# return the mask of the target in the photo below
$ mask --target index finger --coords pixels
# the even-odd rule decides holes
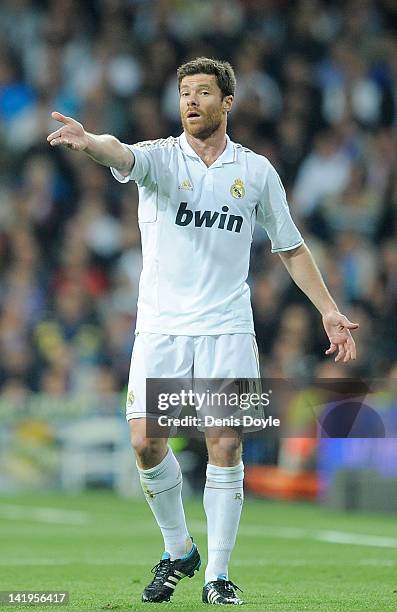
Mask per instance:
[[[61,134],[61,129],[63,128],[59,128],[59,129],[52,133],[47,137],[47,141],[49,141],[49,142],[54,139],[60,136]]]

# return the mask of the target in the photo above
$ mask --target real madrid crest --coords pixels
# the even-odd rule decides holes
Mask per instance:
[[[245,188],[242,179],[236,178],[238,179],[235,179],[230,189],[230,193],[234,198],[239,199],[243,198],[245,194]]]
[[[127,400],[127,406],[130,407],[131,407],[135,400],[135,398],[134,394],[132,390],[131,389],[128,393]]]

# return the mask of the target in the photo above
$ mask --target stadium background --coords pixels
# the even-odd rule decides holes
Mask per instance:
[[[122,391],[126,381],[133,338],[138,279],[141,263],[136,219],[137,191],[135,185],[119,186],[107,171],[83,156],[49,148],[45,137],[55,124],[49,116],[53,108],[79,119],[90,132],[111,132],[127,143],[180,134],[175,69],[180,62],[201,54],[229,59],[236,70],[238,88],[229,128],[231,138],[267,156],[277,168],[286,187],[293,216],[305,236],[342,311],[362,325],[356,336],[360,356],[348,372],[368,376],[386,376],[397,363],[397,283],[396,198],[397,44],[394,31],[396,12],[391,1],[325,2],[311,0],[298,2],[241,0],[191,2],[114,0],[93,2],[8,0],[1,2],[0,107],[1,171],[0,242],[2,279],[0,332],[2,393],[11,398],[39,391],[57,395],[66,392]],[[300,376],[331,361],[323,359],[326,342],[318,315],[291,283],[278,259],[270,254],[267,238],[258,231],[254,242],[250,281],[263,374],[271,376]]]
[[[119,186],[106,170],[79,154],[49,148],[45,136],[55,127],[49,113],[54,109],[79,119],[90,132],[111,132],[127,143],[180,133],[175,68],[190,57],[205,55],[229,59],[236,70],[238,88],[228,130],[233,139],[269,157],[278,170],[288,193],[291,211],[313,253],[341,310],[361,324],[356,336],[359,358],[353,365],[339,366],[324,357],[326,340],[319,315],[291,282],[278,257],[271,256],[267,236],[258,229],[253,242],[250,282],[263,377],[297,379],[308,375],[394,378],[397,374],[397,205],[396,163],[397,73],[396,11],[392,1],[322,2],[313,0],[298,2],[241,0],[188,2],[154,1],[51,2],[20,0],[0,4],[0,109],[1,174],[0,203],[0,381],[3,404],[19,406],[42,393],[50,406],[66,396],[94,399],[124,392],[127,379],[136,311],[137,288],[141,264],[135,185]],[[278,463],[279,448],[254,442],[246,447],[246,461]],[[309,460],[314,449],[299,449]]]
[[[54,109],[79,119],[90,132],[111,132],[127,143],[180,134],[175,68],[190,57],[205,55],[229,59],[236,70],[238,88],[229,127],[231,138],[269,157],[280,173],[288,194],[292,214],[304,235],[341,310],[361,326],[355,336],[359,349],[356,363],[341,367],[323,356],[327,344],[319,315],[291,282],[278,257],[271,255],[266,235],[258,230],[254,237],[250,278],[254,315],[263,376],[298,379],[307,375],[330,377],[346,376],[395,378],[397,374],[397,193],[396,172],[397,70],[396,11],[393,1],[321,2],[317,0],[300,1],[212,0],[199,2],[111,0],[98,2],[6,0],[0,6],[0,169],[1,176],[0,199],[0,380],[2,403],[20,405],[39,393],[58,401],[65,396],[96,398],[123,392],[128,377],[141,259],[137,219],[137,190],[134,184],[119,186],[107,170],[81,155],[49,147],[45,137],[55,127],[49,113]],[[251,443],[246,450],[247,462],[278,462],[278,449]]]
[[[132,345],[141,257],[137,221],[137,191],[134,185],[119,186],[107,170],[78,154],[48,147],[46,136],[55,126],[49,115],[53,109],[79,119],[90,132],[114,134],[126,143],[180,134],[175,68],[183,61],[202,54],[229,60],[236,69],[238,89],[228,131],[233,139],[269,157],[283,179],[294,218],[305,237],[341,310],[361,325],[356,337],[359,357],[356,363],[341,367],[323,357],[327,343],[318,314],[294,286],[260,230],[254,236],[250,282],[263,377],[273,378],[335,377],[382,378],[386,387],[397,378],[397,184],[396,180],[397,70],[396,11],[394,0],[323,1],[317,0],[85,0],[3,0],[0,5],[0,522],[2,544],[0,588],[71,588],[73,609],[128,608],[132,589],[137,602],[152,560],[158,557],[159,539],[140,497],[126,499],[104,491],[65,497],[59,489],[112,488],[127,496],[140,493],[123,416],[123,402]],[[333,513],[323,503],[345,510],[397,511],[397,446],[394,438],[316,441],[297,438],[279,441],[247,440],[244,459],[247,467],[247,489],[268,497],[320,499],[320,506],[252,500],[246,504],[241,534],[234,557],[233,573],[251,593],[251,610],[395,610],[394,576],[397,535],[393,515]],[[185,472],[185,494],[198,542],[205,551],[203,513],[193,494],[201,490],[205,457],[202,443],[174,441]],[[187,584],[175,598],[180,610],[196,609],[192,599],[197,585]],[[395,416],[396,404],[393,393],[382,402]]]

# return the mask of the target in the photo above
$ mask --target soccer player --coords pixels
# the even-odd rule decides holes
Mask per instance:
[[[55,111],[51,116],[63,125],[47,137],[51,146],[62,145],[85,153],[95,161],[110,168],[113,175],[119,182],[135,181],[139,189],[138,219],[142,238],[143,268],[140,281],[136,335],[131,362],[126,413],[143,491],[162,533],[165,551],[159,563],[153,568],[154,578],[141,595],[144,602],[168,602],[179,581],[200,568],[200,555],[188,532],[181,496],[182,476],[178,462],[165,438],[147,437],[147,421],[150,416],[150,406],[146,406],[146,378],[257,378],[259,374],[249,289],[247,282],[252,234],[256,220],[265,228],[270,238],[273,252],[278,253],[292,278],[319,310],[330,345],[325,354],[336,354],[335,360],[347,362],[356,358],[355,344],[350,331],[358,327],[341,314],[326,287],[309,251],[291,217],[280,178],[267,159],[230,140],[226,133],[227,117],[232,108],[236,82],[230,63],[198,57],[181,66],[177,71],[180,97],[180,112],[183,129],[181,136],[127,145],[112,136],[88,134],[80,123]],[[202,600],[210,604],[242,604],[228,573],[229,560],[235,543],[243,501],[243,468],[241,434],[230,428],[216,436],[206,436],[208,459],[204,497],[208,536],[208,556]]]

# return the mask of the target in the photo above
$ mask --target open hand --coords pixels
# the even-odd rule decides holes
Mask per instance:
[[[359,325],[348,320],[347,317],[335,310],[330,312],[323,316],[323,325],[330,341],[330,346],[325,352],[326,355],[330,355],[334,353],[338,350],[337,354],[335,358],[335,362],[341,361],[346,362],[356,359],[356,348],[355,343],[350,331],[357,329]]]
[[[49,135],[47,139],[51,146],[55,146],[62,145],[74,150],[83,151],[88,147],[88,137],[82,125],[73,118],[65,116],[58,112],[52,112],[52,118],[64,124],[54,132]]]

